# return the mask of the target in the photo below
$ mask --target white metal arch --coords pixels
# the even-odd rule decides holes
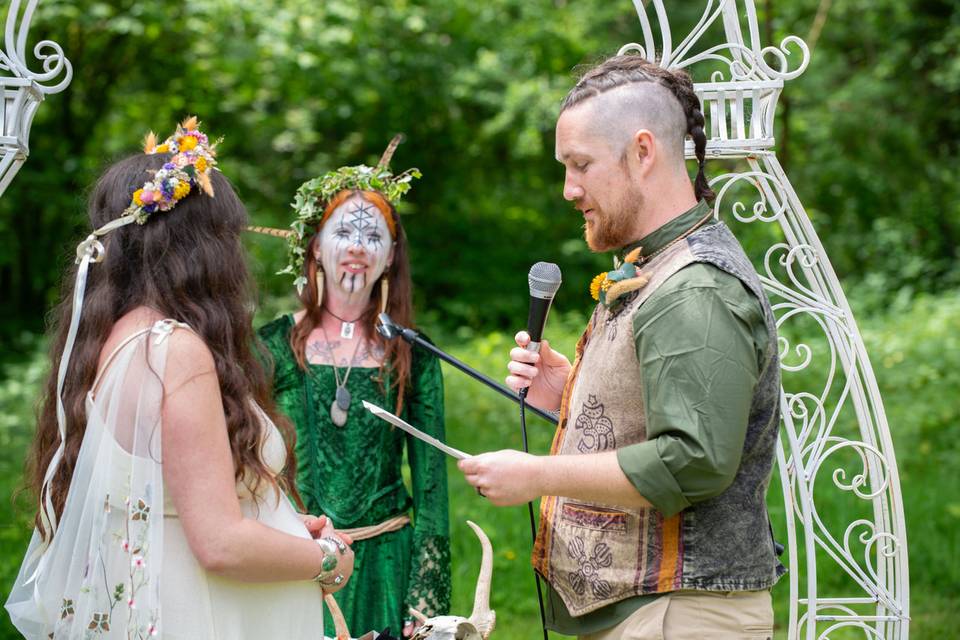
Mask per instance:
[[[0,53],[0,90],[4,99],[0,113],[0,194],[1,196],[29,155],[29,133],[36,110],[47,94],[58,93],[68,86],[72,78],[72,67],[59,44],[49,40],[40,41],[33,47],[33,55],[41,63],[42,71],[32,71],[27,64],[26,48],[29,29],[38,0],[11,0],[8,9],[4,34],[4,45]]]
[[[840,284],[816,232],[775,154],[774,119],[777,102],[785,82],[801,75],[809,61],[810,53],[802,39],[791,35],[777,45],[762,45],[754,0],[707,0],[699,21],[675,46],[669,16],[662,0],[633,0],[642,26],[643,43],[627,43],[620,52],[634,51],[668,68],[706,69],[710,81],[694,84],[706,117],[707,159],[724,159],[743,168],[715,176],[710,182],[717,194],[715,211],[736,229],[742,225],[773,225],[777,237],[755,263],[777,317],[783,377],[781,396],[782,424],[777,459],[785,510],[789,596],[789,639],[823,640],[852,633],[874,640],[903,640],[908,637],[909,601],[907,542],[899,481],[891,438],[875,377],[860,334]],[[790,325],[801,321],[814,328],[816,346],[810,338],[793,346],[789,343]],[[818,498],[824,503],[825,489],[851,505],[837,516],[818,508]],[[687,158],[693,158],[693,142],[687,141]],[[740,197],[747,189],[751,207]],[[795,380],[806,375],[805,386]]]

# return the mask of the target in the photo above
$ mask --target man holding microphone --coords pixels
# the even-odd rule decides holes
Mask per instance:
[[[548,582],[547,620],[549,629],[587,639],[772,638],[773,616],[769,589],[785,570],[777,560],[765,504],[779,421],[779,373],[775,320],[753,267],[729,229],[714,219],[707,201],[713,197],[703,172],[705,146],[704,119],[690,79],[684,72],[666,70],[637,56],[613,56],[585,74],[564,100],[556,129],[556,157],[566,168],[564,195],[584,216],[586,241],[592,251],[617,251],[619,268],[595,278],[590,291],[599,303],[577,347],[574,364],[543,341],[538,352],[525,349],[530,339],[526,332],[517,333],[506,382],[514,391],[528,386],[528,402],[544,410],[559,410],[559,423],[549,457],[509,450],[481,454],[458,463],[468,481],[495,505],[518,505],[542,496],[540,526],[533,554],[534,569]],[[694,184],[689,180],[683,155],[686,135],[693,139],[700,167]]]

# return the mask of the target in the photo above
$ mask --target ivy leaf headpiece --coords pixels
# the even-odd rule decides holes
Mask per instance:
[[[410,190],[412,180],[422,175],[418,169],[412,167],[395,176],[389,169],[389,163],[397,147],[403,140],[403,134],[398,134],[391,141],[375,168],[363,165],[340,167],[303,183],[296,192],[292,206],[295,212],[295,217],[288,230],[280,230],[261,227],[249,227],[253,231],[286,238],[288,251],[288,265],[277,274],[289,274],[295,278],[294,283],[300,293],[306,282],[303,269],[307,245],[315,230],[326,221],[325,211],[330,200],[339,193],[346,190],[375,191],[383,195],[393,206]],[[387,224],[394,236],[396,235],[393,220],[387,220]]]

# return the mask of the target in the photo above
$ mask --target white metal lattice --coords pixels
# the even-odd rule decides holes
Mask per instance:
[[[0,53],[0,88],[3,98],[3,104],[0,110],[0,194],[1,196],[29,155],[29,133],[36,110],[46,95],[63,91],[72,79],[72,67],[58,44],[49,40],[40,41],[33,47],[33,56],[42,63],[42,72],[31,71],[27,65],[26,50],[28,33],[38,0],[28,0],[25,4],[19,0],[10,0],[4,34],[4,46]]]
[[[789,592],[788,638],[818,640],[862,634],[868,639],[905,640],[909,629],[909,596],[907,542],[899,481],[891,438],[875,377],[860,334],[840,284],[814,228],[776,156],[773,124],[777,102],[785,82],[802,74],[809,61],[810,53],[802,39],[791,35],[776,46],[762,46],[754,0],[707,0],[700,19],[676,47],[673,43],[669,17],[662,0],[632,0],[642,25],[643,43],[625,44],[620,53],[634,51],[668,68],[685,68],[695,76],[703,67],[711,81],[695,84],[706,117],[707,158],[729,160],[715,165],[740,167],[716,176],[710,182],[717,194],[714,210],[736,230],[744,225],[771,225],[774,238],[756,263],[777,318],[783,377],[781,396],[782,426],[777,454],[779,477],[783,493]],[[804,341],[790,345],[791,325],[807,323]],[[687,141],[687,158],[693,158],[693,142]],[[749,207],[741,196],[747,189],[753,205]],[[837,500],[850,502],[838,509]]]

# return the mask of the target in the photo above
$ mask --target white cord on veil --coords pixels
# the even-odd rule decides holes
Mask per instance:
[[[66,420],[62,397],[63,388],[80,321],[86,285],[87,273],[91,262],[98,263],[104,259],[105,249],[98,239],[110,231],[134,222],[136,218],[131,214],[112,221],[92,232],[84,241],[79,244],[76,251],[78,268],[72,304],[71,320],[58,371],[56,399],[56,415],[60,442],[48,466],[41,488],[42,503],[40,511],[40,518],[47,535],[47,544],[51,540],[57,525],[57,517],[49,491],[50,484],[65,451],[66,431]],[[44,544],[41,548],[41,553],[48,545]]]

